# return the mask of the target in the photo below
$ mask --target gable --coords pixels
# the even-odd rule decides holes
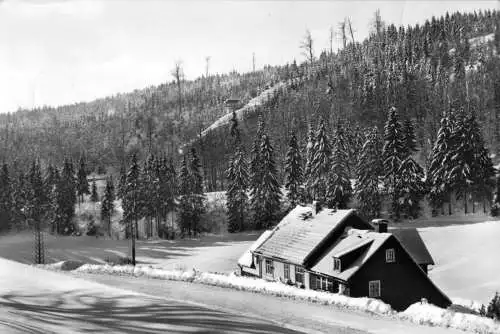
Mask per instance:
[[[412,257],[400,243],[396,237],[390,236],[354,274],[350,278],[348,282],[351,289],[351,296],[355,297],[368,295],[368,281],[381,280],[382,300],[389,303],[396,309],[403,309],[411,304],[421,300],[421,298],[427,298],[430,303],[442,307],[446,307],[452,304],[450,300],[431,280],[422,270]],[[393,263],[386,263],[385,252],[391,248],[395,250],[395,257],[396,261]]]
[[[428,250],[419,233],[416,228],[407,228],[405,229],[400,229],[392,231],[392,233],[399,241],[402,245],[413,258],[417,264],[422,264],[433,265],[435,264],[431,255]]]

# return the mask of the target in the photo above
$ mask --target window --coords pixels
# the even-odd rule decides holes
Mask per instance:
[[[377,298],[381,296],[381,287],[380,280],[375,280],[377,281],[369,281],[369,297],[372,298]]]
[[[333,259],[334,261],[334,271],[340,272],[341,270],[341,260],[339,258],[335,258]]]
[[[391,263],[395,262],[395,250],[393,249],[387,249],[386,252],[386,261],[387,263]]]
[[[295,269],[295,278],[296,282],[304,284],[304,269],[300,267],[296,266]]]
[[[289,264],[284,264],[284,277],[287,281],[288,280],[290,279],[290,268]]]
[[[268,259],[265,260],[266,270],[266,274],[271,274],[271,276],[274,272],[273,261]]]

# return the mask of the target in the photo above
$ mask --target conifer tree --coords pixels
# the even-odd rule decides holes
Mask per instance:
[[[406,154],[410,156],[416,152],[417,152],[417,145],[415,133],[413,123],[410,119],[406,119],[403,125],[404,147],[405,152],[406,150]]]
[[[79,202],[79,203],[83,203],[83,199],[86,194],[90,194],[89,183],[87,179],[86,164],[83,156],[80,157],[78,172],[77,173],[77,191]]]
[[[244,155],[244,151],[241,144],[240,133],[238,127],[238,123],[235,112],[233,112],[232,124],[230,133],[233,140],[234,150],[227,172],[227,176],[229,181],[227,196],[228,224],[228,230],[230,233],[243,230],[245,225],[245,212],[248,200],[247,192],[248,184],[248,177],[247,163]]]
[[[398,173],[402,159],[405,155],[404,148],[405,150],[404,138],[402,128],[396,108],[392,107],[389,112],[388,118],[384,128],[383,164],[384,166],[384,184],[386,191],[391,198],[391,212],[394,218],[399,220],[399,195],[397,192],[396,185],[398,181]]]
[[[0,171],[0,190],[1,188],[0,197],[0,232],[8,231],[11,227],[12,222],[11,217],[12,195],[12,188],[8,165],[4,162]]]
[[[280,208],[281,191],[279,183],[277,179],[277,170],[274,158],[274,150],[272,146],[268,135],[263,133],[260,151],[261,156],[262,180],[259,191],[262,201],[260,205],[263,211],[256,213],[256,229],[265,228],[270,226],[277,221]]]
[[[57,233],[70,234],[74,231],[74,226],[72,220],[75,213],[76,195],[74,171],[72,167],[72,163],[69,159],[65,159],[59,181],[56,187],[55,214],[56,217],[55,222],[57,229]]]
[[[126,185],[126,179],[127,175],[126,170],[124,165],[121,165],[120,170],[118,187],[117,188],[117,198],[122,199],[124,198],[124,196]]]
[[[370,132],[361,150],[357,168],[357,173],[356,194],[360,205],[359,209],[361,214],[369,219],[380,217],[381,205],[381,195],[379,187],[380,177],[383,173],[382,158],[382,146],[380,136],[376,127],[374,127]]]
[[[263,200],[260,192],[261,188],[262,180],[262,168],[261,147],[263,139],[264,131],[264,123],[261,114],[259,117],[257,133],[256,134],[251,151],[250,172],[250,181],[249,185],[250,197],[250,204],[253,215],[254,224],[257,225],[257,222],[261,219],[257,217],[262,211],[262,206]]]
[[[340,121],[339,121],[333,146],[333,154],[331,160],[331,166],[326,193],[326,204],[331,208],[346,209],[349,201],[352,195],[352,188],[348,172],[348,153],[346,145],[345,138]]]
[[[321,204],[326,204],[326,193],[330,170],[331,154],[331,148],[324,119],[321,119],[316,132],[314,148],[313,147],[314,154],[312,162],[311,176],[312,180],[311,185],[312,199],[317,201]]]
[[[180,178],[179,191],[180,198],[179,201],[179,208],[178,223],[182,231],[183,235],[185,235],[189,233],[190,224],[192,215],[192,210],[190,201],[191,185],[191,180],[188,168],[187,155],[185,154],[182,161],[180,169],[179,178]]]
[[[424,171],[420,165],[410,156],[402,162],[398,172],[398,177],[396,185],[396,192],[399,196],[399,203],[402,213],[409,217],[416,218],[419,214],[419,203],[425,193]]]
[[[91,196],[90,198],[91,202],[95,202],[94,203],[99,201],[99,196],[97,190],[97,186],[95,180],[93,180],[92,185]]]
[[[491,216],[495,217],[500,215],[500,174],[496,179],[496,190],[494,194],[493,201],[491,208]]]
[[[19,170],[16,178],[11,181],[13,181],[12,192],[12,204],[10,216],[13,224],[19,229],[26,227],[26,217],[24,207],[25,209],[27,194],[26,177],[23,171]]]
[[[44,191],[44,187],[40,164],[36,159],[31,165],[28,176],[28,192],[27,192],[25,208],[27,213],[27,217],[31,220],[36,223],[40,223],[45,212],[46,198]]]
[[[304,171],[305,185],[305,190],[304,195],[306,196],[305,201],[312,201],[312,187],[314,179],[312,173],[313,169],[312,167],[314,155],[315,139],[315,133],[311,123],[309,123],[309,127],[307,143],[305,148],[306,154],[306,162]]]
[[[302,187],[303,181],[302,160],[299,148],[295,134],[292,134],[290,137],[288,149],[286,156],[285,163],[285,170],[286,180],[285,187],[287,191],[287,196],[289,203],[290,201],[291,208],[294,208],[300,201],[303,197],[303,191]]]
[[[452,167],[447,176],[450,181],[450,186],[457,196],[458,199],[463,199],[464,203],[464,212],[468,213],[467,201],[473,195],[479,195],[483,198],[489,198],[493,187],[492,182],[492,178],[494,175],[494,169],[491,159],[488,155],[481,133],[474,114],[470,115],[462,114],[458,117],[452,133],[452,140],[456,144],[445,163],[449,163]]]
[[[452,167],[449,158],[453,148],[451,139],[452,130],[449,117],[446,114],[441,120],[441,125],[438,131],[436,142],[435,142],[430,155],[430,160],[427,175],[427,183],[429,187],[429,200],[435,214],[437,214],[439,208],[441,208],[446,199],[451,196],[451,191],[449,181],[447,177]],[[451,200],[448,200],[449,206],[449,213],[451,216]]]
[[[128,170],[126,178],[126,183],[122,201],[124,222],[127,224],[129,236],[132,238],[132,243],[138,236],[138,227],[137,222],[140,217],[141,210],[140,185],[140,177],[141,171],[137,160],[137,156],[134,154],[131,159],[131,164]]]
[[[104,195],[102,200],[101,209],[101,220],[107,224],[107,229],[109,237],[111,237],[111,218],[114,212],[114,204],[115,196],[114,185],[112,175],[106,179],[106,183]]]
[[[190,169],[191,183],[191,189],[192,191],[190,195],[191,199],[190,200],[192,209],[191,224],[190,232],[196,235],[200,232],[200,228],[199,223],[202,215],[205,211],[205,197],[203,185],[203,177],[201,168],[201,163],[195,148],[192,148],[191,151]]]

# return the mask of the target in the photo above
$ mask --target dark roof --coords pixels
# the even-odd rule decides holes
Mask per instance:
[[[315,215],[312,215],[312,207],[297,206],[274,228],[271,236],[261,245],[254,251],[266,256],[282,259],[295,264],[303,264],[304,259],[337,227],[347,218],[356,212],[353,210],[336,210],[324,209]]]
[[[236,104],[240,102],[240,99],[233,97],[229,98],[224,101],[224,104],[228,105],[229,104]]]
[[[433,265],[435,264],[428,250],[419,233],[416,228],[407,228],[403,229],[397,229],[390,232],[399,240],[402,245],[413,258],[417,264],[424,264]]]
[[[349,280],[376,252],[392,235],[388,233],[381,233],[368,230],[358,230],[354,229],[349,232],[349,235],[344,238],[339,240],[323,257],[311,270],[323,274],[337,278],[344,281]],[[361,248],[365,249],[360,256],[357,257],[355,261],[346,268],[342,268],[341,272],[335,271],[333,269],[333,257],[340,257]]]

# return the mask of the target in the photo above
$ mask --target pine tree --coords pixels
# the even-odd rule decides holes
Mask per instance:
[[[55,219],[54,223],[56,226],[57,233],[62,233],[67,235],[72,233],[75,229],[74,225],[72,221],[75,213],[76,196],[75,179],[71,161],[69,159],[65,159],[59,181],[56,186],[55,213]]]
[[[41,169],[39,162],[35,160],[31,165],[28,176],[28,190],[26,200],[25,207],[27,214],[27,218],[33,222],[40,223],[45,212],[45,206],[47,202],[45,193],[44,192],[44,187]]]
[[[291,208],[294,208],[300,201],[303,197],[303,191],[302,187],[303,181],[302,160],[299,148],[295,134],[292,134],[289,141],[289,145],[285,161],[285,170],[286,180],[285,187],[287,191],[287,197],[290,204]]]
[[[245,213],[248,200],[247,192],[248,184],[248,177],[247,163],[244,155],[244,151],[242,147],[236,114],[233,112],[232,124],[230,133],[233,139],[234,151],[230,161],[229,167],[227,171],[227,176],[229,181],[227,195],[228,225],[228,230],[230,233],[244,230],[245,224]]]
[[[313,147],[314,154],[312,162],[311,175],[312,180],[311,185],[312,199],[317,201],[321,204],[326,204],[326,193],[330,170],[331,152],[330,142],[329,141],[326,128],[325,121],[321,119],[316,132],[314,148]]]
[[[415,133],[413,123],[410,119],[406,119],[403,125],[403,133],[404,139],[403,137],[404,145],[404,150],[406,154],[410,156],[416,152],[417,152],[417,145]]]
[[[314,179],[312,175],[312,167],[314,155],[315,139],[315,135],[311,122],[309,125],[308,138],[306,148],[305,147],[306,153],[306,162],[304,171],[305,183],[305,189],[304,193],[306,201],[312,201],[313,196],[312,192],[313,184]]]
[[[346,209],[349,201],[352,195],[352,188],[348,172],[348,153],[341,123],[339,121],[337,128],[336,134],[333,146],[333,154],[331,160],[332,161],[331,168],[327,185],[326,196],[326,204],[331,208]]]
[[[495,320],[500,320],[500,296],[498,292],[496,292],[495,295],[490,302],[487,308],[486,312],[486,316]]]
[[[92,185],[91,197],[90,198],[91,202],[95,202],[94,203],[99,201],[99,196],[97,190],[97,186],[95,180],[93,180]]]
[[[199,223],[202,215],[205,211],[205,197],[203,185],[203,177],[201,168],[201,163],[195,148],[191,148],[191,158],[189,167],[190,171],[191,181],[191,189],[190,200],[192,209],[191,224],[190,232],[196,235],[200,232],[200,228]]]
[[[188,168],[187,159],[187,155],[184,155],[180,169],[179,178],[180,178],[179,191],[180,198],[179,203],[179,208],[178,223],[182,231],[183,235],[185,235],[189,233],[190,224],[192,215],[192,210],[190,201],[191,185],[191,180]]]
[[[399,196],[396,190],[396,185],[398,181],[398,173],[402,159],[406,153],[404,151],[405,145],[403,140],[404,138],[401,125],[398,119],[398,114],[396,108],[392,107],[389,112],[388,119],[384,128],[384,144],[382,156],[383,156],[384,174],[384,184],[386,191],[391,196],[391,207],[392,205],[391,213],[395,219],[399,219]]]
[[[481,132],[474,115],[465,115],[463,114],[458,117],[452,133],[452,141],[456,144],[450,153],[449,158],[444,161],[452,167],[447,176],[450,181],[451,190],[457,195],[457,199],[464,199],[464,212],[468,213],[467,201],[471,195],[479,195],[484,199],[489,198],[493,187],[492,182],[492,178],[494,175],[494,170],[492,162],[485,147]]]
[[[429,200],[435,214],[437,214],[437,210],[442,207],[445,200],[451,196],[451,191],[449,181],[447,177],[452,167],[449,160],[451,152],[453,148],[451,139],[452,130],[449,117],[446,114],[441,120],[441,125],[438,131],[436,142],[435,142],[430,155],[430,161],[427,173],[427,183],[429,187]],[[449,199],[449,214],[451,214],[451,202]]]
[[[4,163],[0,171],[0,190],[1,188],[0,197],[0,233],[6,231],[10,229],[12,224],[11,213],[12,199],[12,188],[8,165]]]
[[[425,192],[424,172],[421,166],[410,156],[404,160],[401,165],[398,172],[398,179],[396,185],[396,192],[399,197],[399,204],[403,213],[408,217],[416,218],[419,214],[419,203],[426,191]]]
[[[18,229],[26,228],[26,213],[24,209],[26,204],[27,194],[27,186],[26,177],[23,171],[19,170],[16,178],[12,180],[13,185],[12,188],[13,189],[12,196],[12,204],[10,216],[13,223]]]
[[[137,157],[134,153],[131,160],[131,164],[128,170],[126,178],[126,183],[122,201],[124,222],[127,224],[129,236],[134,240],[138,235],[138,229],[137,222],[140,217],[141,209],[140,200],[141,202],[140,193],[140,177],[141,171],[137,161]]]
[[[281,191],[279,183],[277,179],[277,170],[274,158],[274,150],[272,146],[268,135],[264,133],[260,150],[261,157],[262,181],[259,191],[262,201],[260,205],[263,211],[256,213],[256,227],[257,229],[269,227],[277,221],[280,208]]]
[[[115,196],[113,179],[111,175],[106,181],[104,196],[102,200],[101,209],[101,221],[107,223],[107,229],[109,237],[111,237],[111,218],[114,212],[114,204]]]
[[[120,169],[119,180],[117,191],[117,198],[122,199],[124,198],[124,196],[126,185],[126,179],[127,175],[126,170],[124,165],[121,165]]]
[[[380,136],[376,127],[374,127],[370,132],[361,150],[357,168],[357,173],[356,194],[360,204],[359,210],[362,215],[370,219],[376,218],[380,216],[381,204],[381,194],[379,189],[380,177],[383,173],[382,158],[382,146]]]
[[[260,220],[259,215],[263,211],[262,205],[263,201],[262,198],[262,194],[260,193],[262,181],[262,165],[261,148],[265,129],[264,128],[264,124],[261,114],[259,117],[258,127],[251,151],[250,172],[250,182],[249,186],[250,196],[250,204],[253,215],[254,224],[257,225],[258,221]]]
[[[496,179],[496,191],[494,195],[492,207],[491,205],[491,216],[495,217],[500,215],[500,174]]]
[[[79,163],[79,168],[77,174],[77,193],[79,197],[79,203],[83,203],[83,199],[86,194],[90,194],[89,188],[89,184],[87,178],[86,166],[85,161],[83,156],[81,156]]]

